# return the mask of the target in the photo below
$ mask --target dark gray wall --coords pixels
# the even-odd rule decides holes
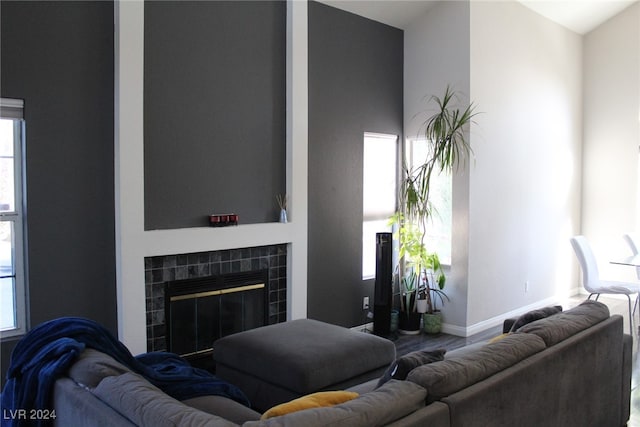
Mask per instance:
[[[30,320],[32,326],[56,317],[72,315],[94,319],[116,333],[116,305],[114,223],[114,166],[113,142],[114,76],[113,3],[92,1],[82,2],[13,2],[1,1],[0,5],[1,23],[1,70],[0,90],[3,97],[21,98],[25,100],[26,137],[26,169],[28,214],[28,273]],[[6,368],[12,343],[2,342],[2,379]]]
[[[362,296],[373,294],[373,281],[361,281],[362,202],[362,164],[364,131],[401,135],[403,119],[403,31],[315,2],[309,2],[309,154],[308,317],[346,326],[361,324],[366,321],[362,309]]]
[[[285,192],[286,167],[285,163],[286,3],[282,1],[233,2],[225,1],[166,2],[148,1],[145,5],[145,78],[144,98],[145,108],[144,128],[145,142],[145,229],[183,228],[207,225],[207,216],[211,213],[238,213],[242,224],[278,221],[276,194]]]

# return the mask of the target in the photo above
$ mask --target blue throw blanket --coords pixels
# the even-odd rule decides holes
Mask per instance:
[[[82,318],[66,317],[46,322],[33,329],[19,341],[13,351],[5,385],[1,398],[2,408],[2,426],[41,425],[47,424],[46,420],[29,419],[30,413],[38,414],[37,410],[52,410],[51,394],[54,382],[65,373],[85,347],[92,348],[107,354],[133,371],[143,376],[150,382],[178,401],[205,395],[223,395],[250,407],[249,402],[245,395],[236,387],[217,378],[206,370],[195,368],[176,354],[163,352],[148,353],[134,357],[124,345],[110,334],[108,330],[94,321]],[[18,416],[20,410],[26,410],[26,417]]]

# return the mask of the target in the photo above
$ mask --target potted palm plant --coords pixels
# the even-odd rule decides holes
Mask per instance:
[[[399,256],[404,264],[405,272],[401,279],[400,320],[399,331],[404,334],[412,334],[419,333],[421,316],[424,320],[425,332],[436,333],[440,330],[434,330],[434,326],[427,327],[426,325],[442,324],[441,318],[438,308],[438,301],[441,306],[448,297],[443,290],[446,279],[437,253],[427,251],[423,241],[424,237],[418,226],[403,219],[401,213],[396,213],[394,221],[403,225],[398,228],[399,243]]]
[[[409,269],[401,280],[402,289],[400,301],[399,324],[399,332],[405,334],[415,334],[419,333],[421,316],[417,309],[419,285],[419,276],[413,269]]]
[[[421,127],[421,133],[428,145],[428,153],[423,162],[416,166],[403,164],[403,177],[400,185],[398,210],[391,219],[396,227],[396,234],[399,244],[399,264],[398,273],[405,283],[405,277],[412,277],[417,286],[409,293],[405,287],[405,294],[415,295],[416,301],[420,295],[426,300],[426,314],[433,314],[437,311],[436,298],[442,303],[448,298],[443,291],[446,279],[437,254],[426,249],[425,242],[429,222],[434,211],[430,197],[432,175],[440,173],[453,173],[472,151],[466,137],[466,128],[474,116],[474,106],[471,102],[464,110],[451,105],[457,100],[457,93],[447,86],[443,98],[432,96],[430,100],[436,104],[436,112],[425,120]],[[400,310],[410,312],[417,311],[417,305],[406,304],[411,299],[403,296]]]

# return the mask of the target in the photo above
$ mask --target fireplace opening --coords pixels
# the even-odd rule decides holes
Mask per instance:
[[[216,340],[228,335],[266,325],[268,320],[268,301],[267,294],[268,270],[224,274],[200,278],[170,281],[165,283],[166,347],[168,351],[181,355],[195,365],[209,365],[212,360],[213,345]]]

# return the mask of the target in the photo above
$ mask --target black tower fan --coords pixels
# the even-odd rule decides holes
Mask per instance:
[[[374,334],[381,336],[387,336],[390,332],[390,324],[392,301],[392,233],[385,232],[383,233],[376,233],[376,268],[374,298],[374,313],[373,330]]]

